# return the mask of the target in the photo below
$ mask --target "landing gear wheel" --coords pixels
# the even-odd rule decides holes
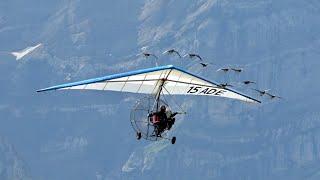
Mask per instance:
[[[175,144],[176,140],[176,137],[174,137],[171,139],[171,143],[174,144]]]
[[[137,132],[136,135],[137,140],[140,140],[142,136],[141,132]]]

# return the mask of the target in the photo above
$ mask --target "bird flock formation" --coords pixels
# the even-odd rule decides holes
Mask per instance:
[[[206,62],[204,61],[202,57],[198,54],[192,53],[188,53],[183,56],[176,50],[174,49],[170,49],[165,51],[161,54],[176,56],[180,58],[184,58],[197,59],[199,64],[204,68],[205,68],[212,63]],[[261,90],[253,88],[251,88],[252,90],[256,92],[261,96],[267,96],[271,98],[269,99],[274,99],[276,98],[281,99],[282,97],[269,93],[270,89],[265,90]],[[228,67],[218,68],[217,72],[222,72],[227,73],[231,71],[238,73],[240,73],[244,71],[244,70],[245,69],[241,68]],[[151,57],[155,58],[156,61],[159,58],[155,54],[147,52],[143,52],[137,55],[141,55],[145,58],[151,58]],[[241,82],[242,84],[247,85],[256,84],[254,81],[248,80],[246,80]],[[227,83],[223,83],[217,86],[221,87],[219,88],[233,87],[233,85]]]

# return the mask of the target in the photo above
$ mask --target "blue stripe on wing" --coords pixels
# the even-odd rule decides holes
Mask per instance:
[[[172,69],[173,67],[173,65],[166,65],[168,66],[164,66],[158,67],[150,68],[123,73],[116,74],[102,77],[85,80],[81,81],[63,84],[50,87],[38,90],[37,91],[37,92],[41,92],[60,89],[65,88],[82,85],[90,84],[94,83],[101,82],[114,79],[131,76],[131,75],[135,75],[140,74],[152,72],[161,70]]]

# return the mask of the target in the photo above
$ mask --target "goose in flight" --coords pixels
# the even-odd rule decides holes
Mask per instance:
[[[231,68],[231,70],[232,70],[239,73],[243,71],[243,69],[241,68]]]
[[[186,57],[187,56],[192,59],[193,58],[197,58],[201,61],[202,61],[202,57],[200,55],[192,53],[190,53],[185,55],[182,57]]]
[[[138,56],[142,56],[147,59],[147,58],[151,57],[155,57],[153,59],[155,63],[156,66],[158,66],[158,61],[157,63],[158,57],[157,56],[151,53],[143,52],[136,55]]]
[[[231,68],[221,68],[216,71],[219,71],[228,72],[230,69]]]
[[[198,64],[202,65],[203,68],[207,67],[210,63],[201,63],[201,62]]]
[[[167,50],[163,52],[163,54],[167,54],[170,55],[175,54],[179,56],[180,59],[181,57],[181,56],[179,52],[174,49],[169,49],[171,50]]]
[[[270,91],[270,89],[264,90],[252,89],[255,91],[259,93],[261,97],[262,96],[266,94],[267,94],[268,91]]]
[[[155,55],[151,53],[143,52],[144,53],[140,53],[146,58],[153,57],[156,59],[157,59],[159,58]]]
[[[270,94],[271,93],[265,93],[272,99],[277,98],[282,99],[282,97]]]
[[[257,84],[255,82],[248,80],[244,81],[243,80],[243,84],[247,84],[245,85],[252,84]]]
[[[222,83],[224,84],[219,84],[218,87],[223,88],[229,87],[233,87],[233,85],[226,83]]]

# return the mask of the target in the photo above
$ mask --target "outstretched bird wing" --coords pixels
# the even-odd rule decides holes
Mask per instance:
[[[179,52],[174,49],[170,49],[165,51],[164,50],[163,54],[170,54],[174,53],[179,56],[180,59],[182,57]]]
[[[272,98],[277,98],[281,99],[282,97],[270,94],[271,93],[265,93]]]
[[[220,68],[216,71],[218,72],[219,71],[224,71],[224,72],[229,70],[229,68]]]
[[[200,60],[202,61],[202,59],[200,55],[196,54],[195,56]]]
[[[176,53],[179,57],[180,59],[182,57],[178,51],[174,51],[174,53]]]
[[[253,90],[260,93],[264,93],[265,92],[257,89],[251,89]]]

